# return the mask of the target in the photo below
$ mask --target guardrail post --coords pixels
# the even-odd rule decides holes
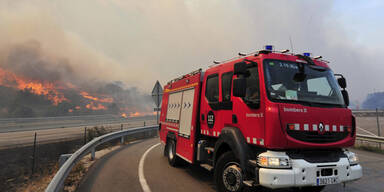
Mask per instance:
[[[124,136],[122,136],[121,139],[120,143],[121,141],[121,144],[124,144]],[[123,129],[123,124],[121,124],[121,132]]]
[[[144,126],[146,126],[146,122],[144,120]]]
[[[91,150],[91,160],[93,161],[95,158],[95,148],[94,146]]]
[[[33,157],[32,162],[32,175],[34,174],[35,170],[35,166],[36,152],[36,142],[37,134],[35,131],[34,138],[33,152],[33,156],[32,159]]]
[[[378,108],[376,108],[376,115],[377,123],[378,135],[380,138],[381,134],[380,125],[379,121],[379,117]],[[379,143],[379,147],[381,150],[381,143]]]
[[[87,142],[87,127],[85,127],[84,130],[84,146]]]

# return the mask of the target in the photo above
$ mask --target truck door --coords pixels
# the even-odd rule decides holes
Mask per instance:
[[[198,110],[198,106],[200,86],[200,73],[181,81],[181,83],[188,82],[185,84],[181,84],[182,91],[177,92],[181,95],[180,106],[178,111],[179,119],[179,127],[177,136],[176,149],[176,154],[183,159],[189,162],[189,163],[193,163],[194,159],[194,153],[196,130],[196,123],[198,116],[197,112]]]
[[[215,130],[215,127],[217,127],[217,123],[219,106],[219,75],[218,73],[214,73],[206,76],[205,82],[202,88],[201,104],[200,113],[201,128],[200,132],[204,135],[215,136],[218,134]]]

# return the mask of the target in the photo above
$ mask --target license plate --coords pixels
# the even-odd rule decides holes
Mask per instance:
[[[319,186],[324,185],[335,184],[339,183],[338,178],[339,177],[326,177],[324,178],[317,178],[317,185]]]

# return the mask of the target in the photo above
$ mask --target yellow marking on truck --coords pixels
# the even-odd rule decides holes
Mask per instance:
[[[193,87],[198,85],[197,81],[196,83],[192,83],[194,84],[187,85],[180,87],[172,89],[165,89],[164,92],[170,92],[182,90],[188,88]]]

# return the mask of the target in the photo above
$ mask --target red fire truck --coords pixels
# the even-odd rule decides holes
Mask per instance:
[[[247,55],[239,53],[239,57],[222,63],[217,62],[204,72],[200,69],[168,82],[164,87],[159,130],[161,142],[165,145],[164,155],[168,157],[170,165],[175,166],[183,161],[196,164],[213,171],[218,192],[238,192],[249,186],[274,189],[281,188],[294,188],[298,191],[321,191],[326,185],[346,182],[356,180],[362,177],[362,169],[355,154],[345,149],[354,145],[356,134],[355,118],[348,107],[349,101],[345,78],[341,75],[333,73],[327,62],[319,57],[311,57],[309,53],[293,54],[288,50],[274,51],[272,46],[266,46],[263,50]]]

